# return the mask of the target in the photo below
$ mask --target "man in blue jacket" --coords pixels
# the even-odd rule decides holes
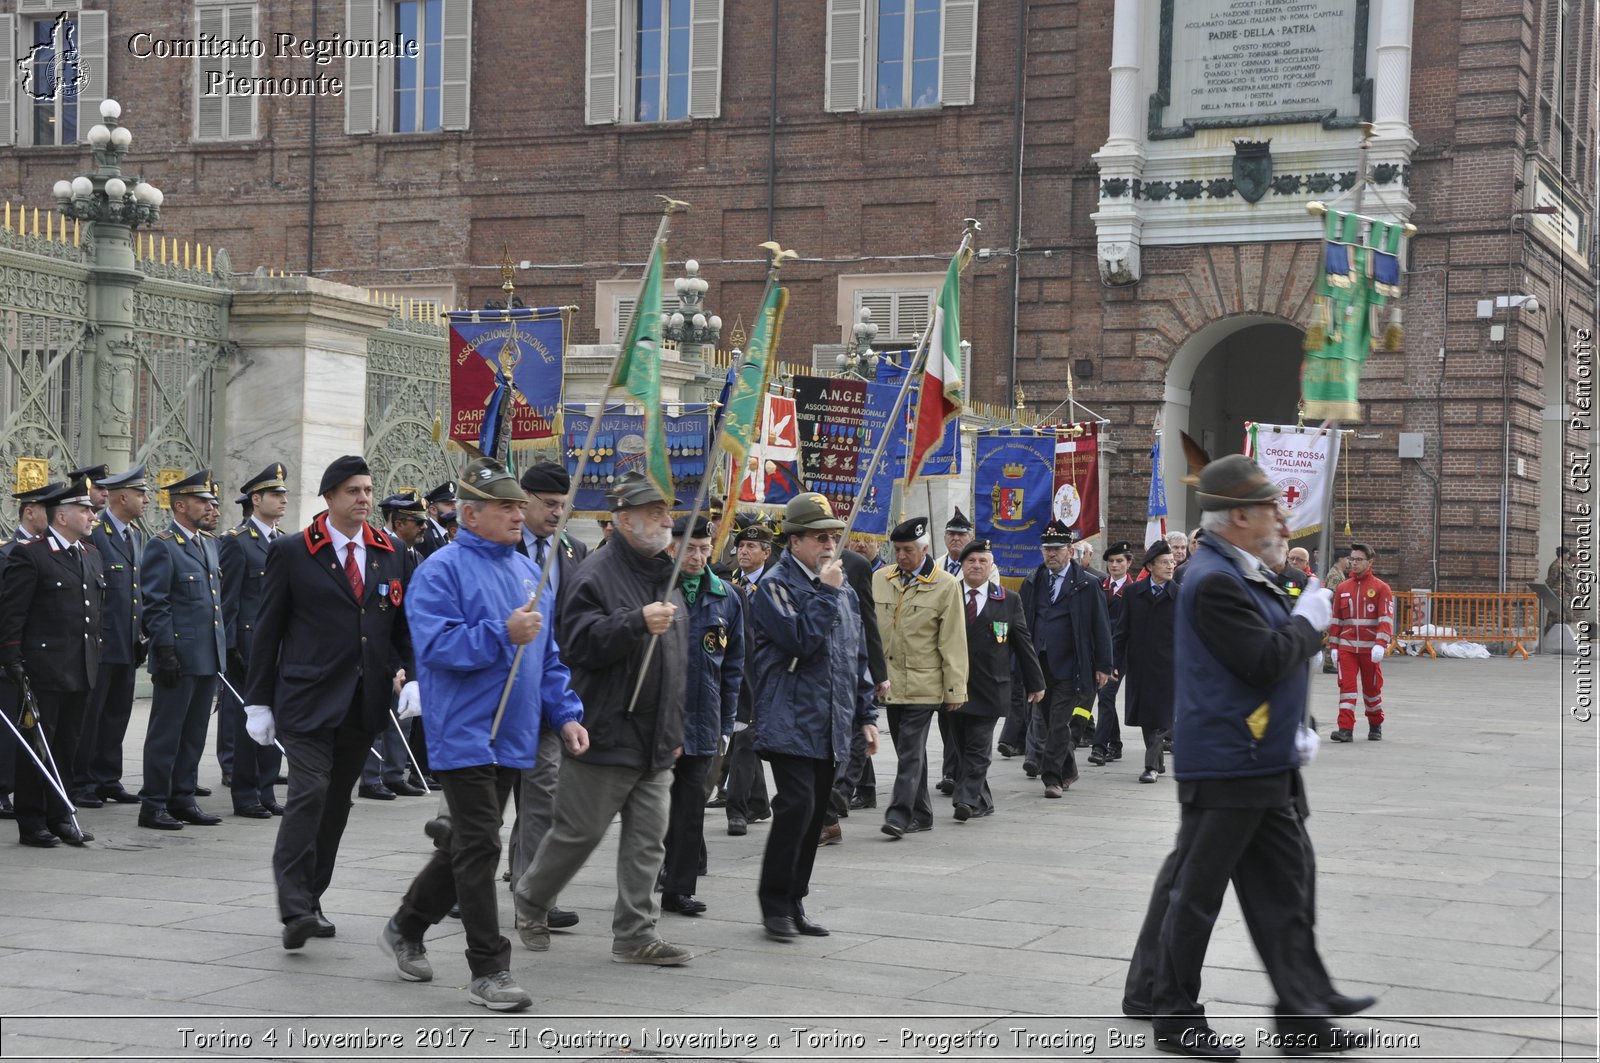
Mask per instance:
[[[837,765],[850,757],[853,732],[861,731],[869,757],[877,751],[877,717],[859,601],[847,584],[839,554],[844,522],[836,519],[826,496],[806,492],[787,503],[783,527],[789,543],[781,560],[761,581],[750,603],[756,711],[754,748],[772,767],[776,788],[772,803],[773,818],[757,890],[765,932],[775,940],[828,935],[828,929],[808,918],[803,908]]]
[[[1152,911],[1165,905],[1155,957],[1151,1012],[1158,1050],[1207,1058],[1232,1058],[1240,1054],[1208,1026],[1199,998],[1201,975],[1210,935],[1231,877],[1250,934],[1277,994],[1277,1034],[1285,1054],[1302,1055],[1360,1048],[1360,1039],[1324,1018],[1338,1010],[1316,949],[1307,895],[1313,884],[1296,805],[1309,665],[1331,620],[1331,594],[1313,581],[1292,605],[1272,569],[1283,564],[1289,542],[1277,488],[1249,457],[1231,455],[1207,465],[1199,478],[1197,498],[1203,512],[1204,546],[1191,557],[1175,618],[1174,770],[1182,810],[1176,848],[1168,863],[1173,884],[1152,896]]]
[[[536,611],[530,597],[540,578],[534,562],[514,549],[522,534],[524,494],[515,477],[494,459],[482,458],[469,463],[458,485],[459,536],[418,569],[407,588],[406,602],[431,763],[452,812],[451,849],[436,849],[379,937],[381,946],[394,957],[401,979],[430,981],[433,973],[421,938],[459,902],[470,972],[469,1001],[496,1011],[523,1010],[532,998],[510,978],[510,942],[500,934],[494,877],[500,858],[500,830],[506,804],[522,770],[534,767],[541,724],[559,732],[567,749],[577,756],[589,748],[582,709],[543,616],[554,609],[554,592],[547,586]],[[520,646],[525,648],[498,732],[494,730],[496,710]]]
[[[689,916],[706,912],[706,904],[694,896],[704,843],[705,790],[708,772],[718,752],[725,752],[733,731],[744,669],[744,620],[740,594],[708,568],[714,532],[708,518],[696,516],[691,529],[689,517],[681,517],[674,523],[674,550],[684,555],[678,584],[688,610],[689,632],[686,702],[684,708],[683,752],[673,767],[661,908]]]

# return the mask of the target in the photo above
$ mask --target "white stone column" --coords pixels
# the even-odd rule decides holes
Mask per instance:
[[[1375,24],[1374,121],[1376,137],[1387,140],[1412,140],[1412,132],[1409,122],[1409,82],[1412,42],[1413,0],[1379,0]]]
[[[1145,96],[1140,87],[1141,67],[1142,27],[1141,13],[1145,0],[1115,0],[1110,89],[1109,136],[1101,153],[1142,154],[1143,148],[1142,122],[1145,114]]]
[[[1145,119],[1148,93],[1144,89],[1141,59],[1144,31],[1142,14],[1147,0],[1116,0],[1114,12],[1108,140],[1093,157],[1099,167],[1101,182],[1098,211],[1091,216],[1096,225],[1101,277],[1106,283],[1119,285],[1135,283],[1141,275],[1139,252],[1142,222],[1133,193],[1134,182],[1142,176],[1145,160]],[[1107,191],[1109,181],[1116,194]]]
[[[364,290],[316,278],[250,276],[240,280],[230,311],[230,337],[238,346],[237,370],[226,385],[228,435],[225,467],[217,471],[230,502],[238,485],[272,461],[287,465],[290,496],[282,527],[297,530],[324,507],[316,493],[323,470],[335,457],[363,453],[365,434],[367,343],[370,335],[384,327],[391,310],[369,303]]]

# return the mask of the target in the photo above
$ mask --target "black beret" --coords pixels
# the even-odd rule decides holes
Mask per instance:
[[[695,539],[710,538],[712,533],[710,521],[705,515],[695,515],[693,522],[693,530],[689,532],[688,538]],[[672,532],[673,538],[683,538],[690,527],[690,517],[686,515],[678,518],[673,525]]]
[[[570,476],[564,466],[550,462],[539,462],[526,469],[521,476],[520,485],[527,492],[531,494],[547,493],[566,495],[572,486]]]
[[[926,518],[912,518],[897,525],[890,533],[889,540],[898,543],[918,541],[926,534],[928,522]]]
[[[1131,561],[1132,555],[1132,547],[1130,542],[1126,541],[1119,541],[1110,545],[1103,554],[1103,559],[1108,560],[1115,556],[1127,556]]]
[[[1162,556],[1172,554],[1171,545],[1163,539],[1159,539],[1146,550],[1141,567],[1148,568],[1151,563]]]
[[[371,470],[364,458],[356,455],[346,455],[335,459],[326,469],[322,477],[318,490],[318,495],[326,495],[354,476],[371,474]]]
[[[964,562],[970,555],[980,552],[992,552],[992,543],[989,539],[977,538],[965,545],[960,553],[958,560]]]

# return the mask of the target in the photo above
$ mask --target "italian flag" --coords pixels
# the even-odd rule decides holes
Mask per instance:
[[[963,405],[963,378],[960,360],[960,274],[963,256],[957,255],[951,262],[935,308],[923,377],[920,383],[912,446],[907,465],[906,482],[908,488],[928,456],[940,445],[946,426],[961,413]]]

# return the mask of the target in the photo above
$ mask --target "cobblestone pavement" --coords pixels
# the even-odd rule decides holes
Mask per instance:
[[[269,864],[275,822],[227,817],[223,825],[168,834],[136,828],[136,805],[83,812],[98,839],[87,850],[0,848],[0,1057],[11,1058],[444,1058],[674,1056],[681,1058],[948,1058],[1139,1058],[1153,1056],[1148,1026],[1117,1014],[1127,955],[1177,819],[1171,779],[1141,787],[1137,754],[1085,774],[1062,801],[1047,801],[1016,760],[995,760],[996,816],[958,825],[942,799],[934,831],[891,842],[878,832],[878,812],[857,811],[844,821],[844,844],[820,851],[809,910],[833,936],[774,944],[761,936],[754,892],[767,826],[729,838],[720,811],[707,811],[710,869],[697,894],[711,906],[699,919],[663,914],[663,935],[697,950],[692,964],[673,970],[609,963],[608,911],[614,892],[614,831],[561,900],[583,920],[542,955],[514,947],[513,974],[536,1001],[528,1013],[492,1016],[466,1002],[460,924],[448,920],[427,942],[437,975],[431,984],[402,983],[374,941],[430,847],[420,829],[435,800],[357,801],[325,910],[339,931],[292,954],[280,948]],[[1596,727],[1572,720],[1572,660],[1387,661],[1385,741],[1324,746],[1308,776],[1318,863],[1318,935],[1327,965],[1344,992],[1378,994],[1379,1007],[1348,1025],[1379,1031],[1385,1047],[1355,1054],[1362,1059],[1596,1058]],[[1244,1038],[1247,1057],[1277,1054],[1255,1038],[1270,1027],[1271,992],[1230,895],[1212,941],[1203,993],[1217,1029]],[[1335,715],[1332,676],[1316,675],[1315,698],[1325,737]],[[892,751],[878,754],[879,779],[893,778]],[[216,763],[208,756],[201,778],[216,787]],[[220,790],[210,810],[229,811]]]

